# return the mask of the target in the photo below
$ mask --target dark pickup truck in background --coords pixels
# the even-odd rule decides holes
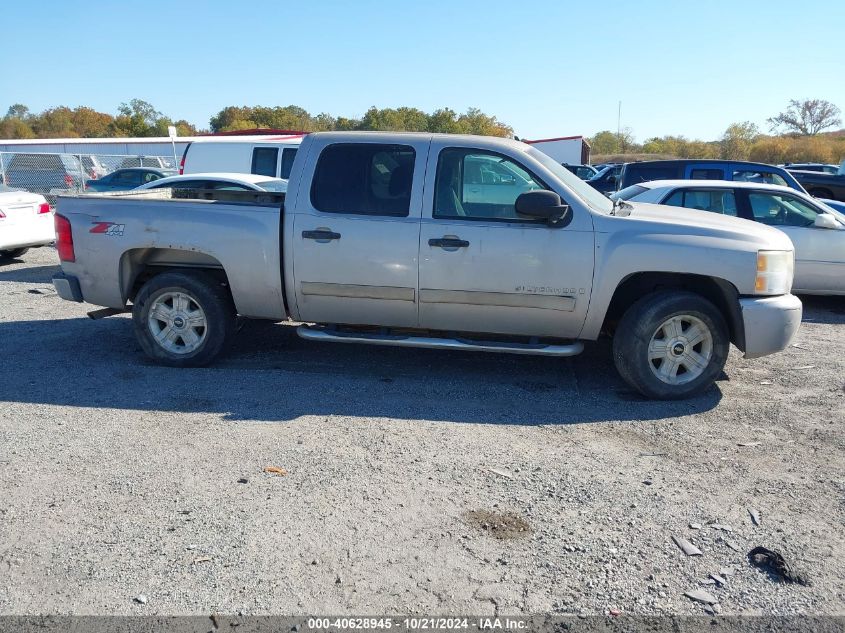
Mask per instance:
[[[833,199],[839,201],[845,201],[845,175],[840,167],[840,173],[836,174],[832,174],[813,171],[808,171],[790,170],[790,172],[795,178],[807,191],[811,195],[818,198]]]

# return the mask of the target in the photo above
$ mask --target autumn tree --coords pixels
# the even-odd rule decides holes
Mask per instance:
[[[813,136],[826,129],[836,126],[841,123],[839,108],[828,101],[817,99],[809,99],[801,101],[791,99],[787,110],[767,120],[774,132],[784,128],[786,132],[807,136]]]
[[[759,130],[755,124],[746,120],[745,122],[735,123],[729,126],[723,134],[719,142],[720,148],[720,158],[731,160],[747,160],[754,142],[760,134]]]
[[[81,106],[74,109],[70,112],[70,117],[73,128],[77,135],[83,138],[102,138],[108,136],[111,123],[114,121],[114,117],[110,114],[100,112],[88,107]]]
[[[632,130],[626,127],[621,129],[618,133],[607,130],[601,131],[589,139],[592,154],[598,155],[615,154],[626,153],[640,149],[635,143]]]
[[[26,120],[30,116],[30,112],[28,107],[22,104],[12,104],[8,109],[6,114],[6,118],[16,118],[22,120]]]
[[[36,134],[28,123],[16,117],[5,117],[0,120],[0,138],[9,139],[21,139],[36,138]]]
[[[8,108],[5,118],[0,119],[0,138],[17,139],[36,138],[36,134],[32,128],[30,123],[31,117],[28,107],[22,104],[14,104]]]

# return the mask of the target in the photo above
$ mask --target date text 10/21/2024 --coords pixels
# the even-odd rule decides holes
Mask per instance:
[[[526,630],[529,624],[526,619],[502,617],[414,617],[410,618],[372,617],[357,618],[353,617],[343,618],[309,618],[307,622],[308,629],[316,631],[323,630],[388,630],[392,629],[414,631],[478,630],[490,630],[517,631]]]

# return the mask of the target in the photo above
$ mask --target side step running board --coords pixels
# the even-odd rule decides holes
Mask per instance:
[[[476,351],[563,357],[577,355],[583,351],[583,342],[577,341],[562,345],[540,344],[526,344],[492,341],[478,341],[469,339],[428,337],[421,336],[344,332],[318,326],[308,326],[302,325],[297,328],[297,334],[302,338],[308,340],[330,342],[361,343],[389,346],[453,350]]]

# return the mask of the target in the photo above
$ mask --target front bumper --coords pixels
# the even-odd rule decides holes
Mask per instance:
[[[802,303],[796,296],[789,294],[771,297],[747,297],[739,299],[744,327],[745,339],[745,358],[757,358],[783,350],[788,346],[799,328],[802,316]]]
[[[60,272],[53,276],[52,281],[58,295],[65,300],[79,302],[83,302],[83,298],[79,282],[76,277],[68,275],[62,272]]]

